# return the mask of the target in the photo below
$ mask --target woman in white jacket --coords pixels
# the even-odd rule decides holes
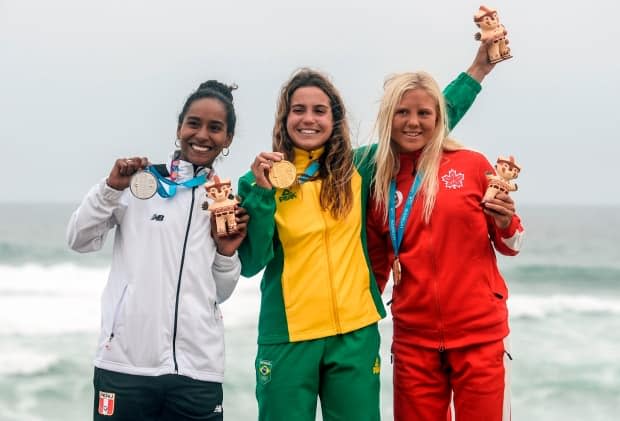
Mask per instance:
[[[201,209],[206,197],[202,184],[215,176],[211,165],[221,152],[225,156],[233,138],[236,120],[231,87],[216,81],[207,81],[188,97],[179,116],[177,131],[177,148],[167,166],[150,166],[146,157],[117,159],[108,177],[93,187],[71,217],[67,233],[69,247],[79,252],[92,252],[101,248],[110,229],[115,228],[113,255],[110,273],[102,298],[102,327],[95,359],[93,416],[95,420],[223,420],[222,389],[224,365],[224,343],[222,317],[218,305],[229,297],[236,285],[240,272],[240,264],[236,251],[244,237],[248,216],[242,208],[236,210],[237,233],[224,237],[213,235],[210,213]],[[137,199],[128,189],[132,175],[144,169],[157,176],[161,183],[173,186],[159,189],[157,194],[147,200]]]

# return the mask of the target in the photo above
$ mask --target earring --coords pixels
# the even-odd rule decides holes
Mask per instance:
[[[180,140],[178,139],[176,139],[174,143],[175,147],[180,148]]]
[[[229,149],[228,147],[224,147],[222,150],[222,156],[226,157],[227,156],[229,155]]]

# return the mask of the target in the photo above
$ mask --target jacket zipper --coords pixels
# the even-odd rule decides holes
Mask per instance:
[[[324,225],[324,236],[325,246],[327,257],[328,273],[330,288],[330,292],[332,305],[332,309],[334,322],[336,326],[336,333],[341,333],[342,331],[339,320],[338,313],[337,304],[334,292],[333,277],[333,267],[329,250],[329,240],[328,227],[327,222],[324,215],[322,211],[320,211]]]
[[[176,357],[176,343],[177,329],[178,315],[179,301],[181,282],[188,237],[191,224],[192,217],[195,199],[195,193],[196,187],[192,187],[192,197],[190,209],[184,241],[177,284],[176,296],[175,305],[174,322],[173,333],[172,345],[174,366],[175,371],[178,375],[178,365]]]
[[[438,350],[441,352],[445,351],[445,344],[444,329],[439,295],[439,291],[437,277],[437,266],[434,251],[432,235],[429,241],[432,259],[433,271],[435,275],[433,277],[433,282],[434,294],[437,316],[438,321],[440,338]]]
[[[114,332],[116,327],[116,322],[117,322],[121,306],[122,306],[124,299],[128,286],[129,285],[125,285],[122,292],[121,296],[116,305],[111,326],[110,330],[110,334],[107,341],[106,347],[109,347],[111,342],[115,336]]]

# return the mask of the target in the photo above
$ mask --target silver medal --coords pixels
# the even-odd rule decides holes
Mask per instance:
[[[136,198],[144,200],[152,197],[156,193],[157,189],[157,181],[155,176],[151,173],[147,171],[140,170],[134,174],[131,178],[130,183],[130,191]]]

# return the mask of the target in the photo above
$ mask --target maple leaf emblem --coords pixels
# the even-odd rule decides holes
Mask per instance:
[[[444,183],[446,188],[451,189],[463,188],[464,177],[464,173],[457,173],[455,169],[450,169],[447,174],[443,175],[441,179]]]

